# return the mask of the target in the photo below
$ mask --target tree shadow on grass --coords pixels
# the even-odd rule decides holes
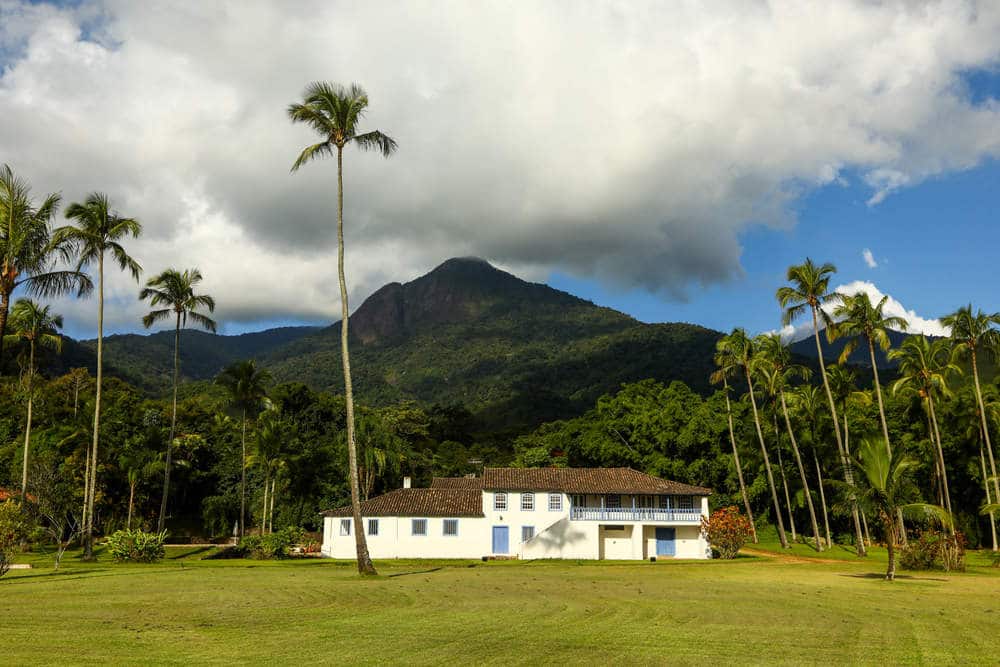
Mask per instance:
[[[387,575],[387,578],[392,578],[411,575],[424,574],[436,572],[445,569],[442,567],[437,567],[425,570],[417,571],[404,572]]]
[[[946,582],[950,579],[939,577],[917,576],[906,574],[896,574],[894,579],[901,580],[924,581],[933,581]],[[876,579],[885,580],[885,573],[859,573],[851,574],[843,573],[838,576],[862,579]]]

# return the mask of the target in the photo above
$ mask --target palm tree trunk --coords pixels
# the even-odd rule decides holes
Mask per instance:
[[[244,537],[245,534],[246,498],[246,409],[244,406],[242,413],[241,457],[241,489],[240,493],[241,497],[240,508],[239,531],[240,538]]]
[[[980,444],[980,456],[986,500],[987,504],[992,504],[993,500],[991,495],[986,466],[985,458],[982,444]],[[992,552],[998,552],[998,546],[996,521],[994,512],[989,512],[989,520],[992,536]]]
[[[268,516],[268,521],[269,531],[273,533],[273,521],[275,501],[276,485],[276,481],[277,475],[271,480],[270,506]]]
[[[893,581],[895,576],[896,564],[896,556],[895,547],[896,537],[894,533],[896,528],[895,523],[895,518],[886,514],[883,518],[884,528],[886,532],[886,538],[888,557],[888,562],[886,576],[886,580]]]
[[[733,452],[734,462],[739,480],[740,490],[751,528],[753,542],[756,544],[759,542],[745,484],[735,438],[733,419],[730,401],[728,394],[728,380],[724,379],[724,388],[730,440]]]
[[[930,391],[928,391],[928,406],[936,444],[938,461],[940,466],[942,478],[945,506],[949,514],[952,514],[952,508],[950,496],[950,488],[945,461],[943,454],[943,449],[933,399]],[[950,532],[954,533],[954,526],[950,525]]]
[[[166,519],[172,461],[172,447],[176,434],[177,403],[179,376],[179,336],[181,321],[181,314],[179,311],[176,315],[173,379],[172,412],[170,429],[166,453],[164,477],[164,484],[157,531],[163,532]]]
[[[130,492],[128,509],[127,520],[127,530],[131,530],[131,526],[133,513],[134,501],[135,490],[137,482],[135,481],[130,481],[129,488],[130,486]]]
[[[780,432],[778,428],[777,412],[775,410],[774,415],[774,428],[776,440],[776,448],[778,456],[778,466],[783,485],[783,489],[786,500],[786,510],[788,514],[790,528],[793,542],[798,542],[797,534],[792,506],[787,479],[783,464],[780,437]]]
[[[338,247],[338,273],[341,301],[341,348],[345,390],[345,397],[352,512],[356,545],[358,572],[363,575],[373,575],[377,574],[370,557],[362,523],[358,474],[357,449],[355,437],[354,406],[349,354],[348,333],[349,308],[344,263],[345,250],[343,228],[343,147],[338,145],[337,159],[338,175],[338,214],[337,225]]]
[[[813,305],[811,309],[815,340],[824,388],[828,399],[838,449],[844,468],[845,480],[850,488],[854,486],[853,475],[845,449],[841,434],[835,403],[829,383],[826,371],[819,334],[817,306]],[[855,500],[852,504],[852,518],[854,523],[858,556],[867,556],[862,534],[857,504]]]
[[[870,353],[873,375],[873,383],[879,409],[881,427],[887,451],[891,461],[892,455],[892,450],[885,412],[873,342],[870,337],[866,337]],[[897,519],[899,523],[900,535],[903,544],[907,544],[907,539],[903,517],[901,508],[897,513]]]
[[[820,535],[815,511],[804,467],[791,424],[784,392],[782,390],[780,397],[786,425],[793,451],[799,471],[804,493],[806,500],[811,522],[815,544],[818,552],[823,550],[822,539]]]
[[[975,390],[980,414],[985,447],[990,465],[990,469],[994,484],[994,496],[1000,499],[1000,478],[998,478],[988,425],[987,417],[981,390],[977,364],[976,350],[972,347],[971,354]]]
[[[103,370],[103,325],[104,303],[104,256],[102,251],[98,258],[98,274],[99,278],[98,301],[97,371],[96,376],[95,404],[91,450],[90,481],[87,518],[84,541],[84,560],[93,560],[93,545],[94,511],[96,492],[96,477],[99,441]]]
[[[866,515],[861,511],[861,518],[863,526],[865,541],[866,545],[870,547],[872,543],[867,522]]]
[[[3,364],[4,338],[6,334],[6,325],[8,321],[10,298],[12,292],[5,289],[0,292],[0,377],[3,373]],[[0,275],[4,275],[9,268],[5,265],[2,267],[3,271]]]
[[[26,425],[23,458],[23,463],[21,493],[22,500],[25,500],[27,487],[30,441],[32,424],[33,398],[34,363],[35,349],[35,340],[32,338],[29,343],[28,394]]]
[[[817,474],[817,480],[822,508],[827,548],[832,547],[832,536],[829,522],[828,511],[823,482],[822,472],[818,457],[815,448],[813,448],[813,456]]]
[[[786,537],[781,513],[779,500],[761,427],[760,420],[753,391],[752,379],[748,368],[744,367],[746,378],[748,385],[756,430],[761,448],[763,458],[767,477],[771,494],[780,543],[783,548],[789,548],[789,544]]]
[[[269,480],[265,471],[265,476],[263,488],[263,499],[261,519],[261,536],[267,533],[267,516],[268,500]]]

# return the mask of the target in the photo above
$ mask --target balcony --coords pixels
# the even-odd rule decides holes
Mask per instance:
[[[694,508],[689,509],[629,508],[609,508],[572,506],[570,516],[570,520],[593,521],[628,522],[665,522],[699,524],[701,517],[701,510]]]

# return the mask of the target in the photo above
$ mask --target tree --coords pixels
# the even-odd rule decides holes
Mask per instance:
[[[818,437],[818,427],[821,414],[827,408],[823,405],[825,401],[820,388],[813,385],[801,385],[792,390],[791,395],[793,408],[800,412],[809,424],[809,436],[817,478],[817,483],[822,509],[827,547],[832,546],[832,536],[830,527],[828,506],[825,493],[822,469],[820,462],[819,450],[821,443]]]
[[[106,254],[110,254],[111,258],[123,271],[128,271],[137,282],[143,268],[126,251],[121,241],[127,238],[137,238],[142,232],[141,223],[135,219],[123,216],[114,211],[107,195],[97,192],[89,194],[82,203],[73,203],[67,208],[65,216],[77,224],[60,227],[53,233],[53,240],[58,246],[67,248],[67,252],[76,257],[76,272],[80,271],[95,262],[98,266],[98,323],[96,384],[92,442],[88,458],[89,475],[85,489],[86,512],[83,521],[85,559],[93,559],[93,513],[96,494],[96,480],[100,427],[103,369],[104,270]]]
[[[843,436],[843,444],[848,466],[851,466],[850,406],[869,406],[871,402],[870,392],[859,390],[857,386],[857,372],[843,365],[835,365],[827,369],[831,392],[838,407],[842,418]],[[859,511],[864,537],[865,544],[870,547],[871,541],[867,519],[864,511]]]
[[[212,296],[194,294],[195,287],[202,281],[202,275],[197,268],[182,271],[170,268],[149,280],[139,296],[140,300],[148,300],[154,309],[143,318],[143,326],[148,329],[154,324],[173,315],[175,319],[173,371],[173,388],[171,421],[165,461],[163,490],[157,532],[163,532],[166,518],[169,493],[173,443],[176,433],[177,409],[177,398],[180,368],[179,346],[181,329],[186,326],[189,318],[196,324],[214,333],[216,329],[216,322],[197,310],[205,307],[210,312],[214,312],[215,302]]]
[[[215,382],[229,393],[230,407],[241,416],[241,467],[239,537],[243,537],[245,533],[246,501],[246,468],[247,462],[246,431],[249,411],[255,417],[265,403],[267,387],[271,380],[271,376],[266,370],[258,369],[255,360],[235,362],[225,369],[216,377]]]
[[[926,409],[929,427],[928,437],[936,447],[936,464],[941,476],[945,509],[952,514],[952,507],[949,484],[935,406],[934,396],[935,392],[947,397],[951,393],[948,386],[948,374],[961,374],[961,369],[953,360],[953,355],[949,349],[949,342],[945,339],[930,340],[923,335],[906,337],[900,348],[889,352],[889,358],[897,362],[899,378],[892,385],[893,394],[907,388],[914,388]]]
[[[735,558],[753,530],[752,525],[748,518],[742,516],[734,505],[716,510],[707,518],[703,516],[701,520],[701,531],[713,549],[717,551],[721,559],[731,559]]]
[[[752,374],[753,360],[755,352],[754,341],[748,337],[745,330],[741,328],[735,328],[729,335],[724,337],[718,344],[719,354],[730,360],[726,363],[735,363],[743,372],[744,379],[747,383],[749,396],[753,412],[755,425],[761,450],[772,499],[779,539],[783,548],[790,548],[786,537],[776,488],[761,426],[760,418],[754,393],[754,387]]]
[[[885,352],[891,348],[890,331],[905,331],[908,327],[908,322],[902,317],[884,315],[884,308],[889,296],[885,296],[874,306],[866,292],[859,292],[854,295],[836,294],[832,297],[838,301],[833,311],[833,316],[838,322],[827,328],[828,336],[831,341],[842,336],[848,338],[841,353],[839,363],[845,363],[862,337],[867,342],[873,375],[873,385],[878,403],[881,425],[886,447],[890,455],[892,451],[878,371],[878,365],[875,353],[875,345]]]
[[[23,457],[21,490],[22,498],[27,491],[28,481],[30,438],[31,439],[36,367],[35,363],[37,346],[61,351],[62,339],[57,332],[63,325],[62,316],[51,312],[51,306],[43,306],[23,297],[15,303],[11,313],[10,326],[14,333],[7,337],[12,340],[27,340],[29,348],[29,359],[26,374],[27,408]]]
[[[896,567],[896,549],[900,535],[897,517],[901,514],[924,519],[935,519],[947,526],[952,525],[951,517],[945,509],[940,506],[916,502],[907,502],[916,492],[910,477],[919,464],[914,458],[898,452],[891,457],[883,443],[871,438],[865,438],[858,448],[855,462],[862,475],[864,483],[855,488],[860,504],[880,519],[884,530],[888,553],[888,564],[885,578],[890,581],[894,580]]]
[[[710,379],[713,384],[722,382],[725,399],[729,436],[733,454],[734,466],[736,470],[742,498],[749,522],[752,539],[754,543],[758,543],[758,538],[740,461],[735,435],[732,411],[729,393],[729,378],[738,376],[741,370],[740,359],[732,354],[735,350],[726,342],[726,336],[717,341],[714,362],[717,368]]]
[[[263,495],[261,519],[261,533],[264,534],[273,530],[273,509],[277,474],[282,465],[282,453],[292,427],[291,423],[272,411],[269,411],[262,420],[255,437],[255,449],[253,458],[261,470],[263,477]]]
[[[67,247],[52,240],[51,221],[58,209],[61,199],[58,194],[50,194],[38,205],[32,200],[28,183],[15,175],[11,167],[5,164],[0,169],[0,374],[3,367],[3,352],[11,295],[22,286],[30,295],[46,298],[76,291],[78,296],[86,295],[93,287],[89,277],[77,270],[53,270],[58,259],[67,259]]]
[[[808,257],[803,264],[790,266],[787,272],[787,279],[792,285],[780,287],[775,294],[783,312],[782,323],[787,326],[808,311],[811,315],[813,331],[823,385],[826,393],[833,424],[833,429],[838,449],[844,468],[847,485],[854,485],[840,430],[835,404],[828,380],[819,333],[820,319],[828,327],[831,323],[830,317],[821,307],[835,298],[828,290],[830,278],[836,271],[836,267],[829,263],[818,266]],[[858,556],[865,556],[866,552],[857,508],[852,508],[852,515],[854,522]]]
[[[768,334],[757,337],[756,346],[759,352],[755,360],[757,370],[764,378],[771,393],[779,399],[786,427],[798,469],[810,517],[816,549],[821,552],[823,548],[811,494],[805,470],[792,426],[785,394],[785,387],[796,378],[808,380],[811,374],[808,368],[792,363],[791,354],[787,347],[782,342],[779,334]]]
[[[368,105],[368,95],[355,83],[349,88],[326,82],[315,82],[306,87],[302,103],[291,103],[287,111],[291,121],[305,123],[323,138],[321,142],[305,147],[290,169],[294,172],[311,160],[336,154],[338,199],[337,206],[338,267],[341,307],[341,351],[345,390],[349,468],[353,516],[355,527],[358,569],[362,575],[377,574],[369,555],[361,520],[357,452],[355,433],[353,391],[351,377],[348,338],[349,308],[344,263],[343,206],[343,152],[345,147],[352,144],[362,150],[375,150],[387,158],[395,152],[397,144],[394,139],[378,130],[358,133],[358,125]]]
[[[988,314],[979,309],[974,313],[970,304],[942,318],[940,323],[951,330],[951,337],[956,355],[969,358],[973,374],[975,395],[978,406],[983,438],[990,467],[990,471],[994,487],[994,498],[1000,498],[1000,480],[998,476],[979,376],[978,363],[980,355],[995,356],[1000,345],[1000,333],[992,327],[1000,322],[1000,313]]]

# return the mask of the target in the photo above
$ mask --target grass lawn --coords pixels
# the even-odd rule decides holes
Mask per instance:
[[[157,565],[86,564],[71,553],[56,574],[45,556],[25,555],[18,562],[33,561],[36,569],[13,571],[0,580],[3,663],[301,663],[547,663],[584,664],[847,663],[994,664],[1000,654],[1000,570],[976,565],[965,574],[905,573],[893,584],[882,580],[883,561],[790,562],[773,557],[743,557],[734,561],[634,563],[518,562],[381,562],[379,578],[361,580],[350,563],[316,559],[283,562],[203,561],[198,550],[168,549],[167,560]]]

